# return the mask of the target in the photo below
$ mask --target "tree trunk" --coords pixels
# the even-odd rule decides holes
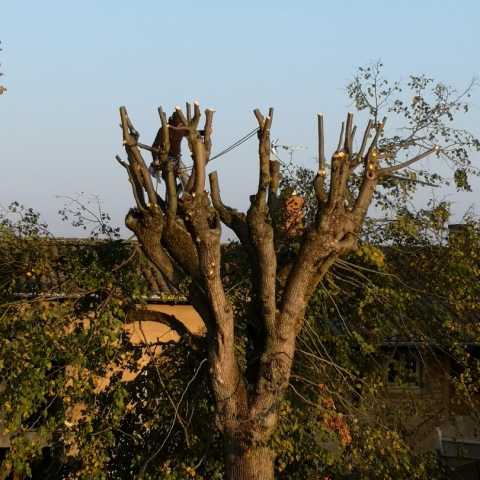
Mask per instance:
[[[270,448],[263,446],[253,446],[245,449],[231,447],[227,447],[226,456],[226,474],[225,476],[226,480],[274,480],[274,453]]]

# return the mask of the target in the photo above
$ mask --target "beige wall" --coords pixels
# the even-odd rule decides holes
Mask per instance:
[[[140,307],[130,315],[130,322],[125,324],[125,329],[128,333],[133,344],[145,346],[145,350],[154,344],[155,353],[161,353],[161,343],[176,342],[181,338],[177,332],[161,321],[163,315],[171,316],[183,324],[192,335],[203,335],[205,330],[204,324],[200,316],[191,305],[172,305],[150,304],[144,307]],[[135,371],[122,371],[122,380],[127,382],[134,380],[148,363],[151,357],[145,352],[139,361],[139,369]],[[118,367],[112,366],[105,377],[96,378],[95,382],[99,392],[108,386],[111,376],[118,372]],[[75,422],[79,420],[83,409],[81,404],[74,404],[67,410],[67,421]],[[2,428],[0,419],[0,448],[8,448],[10,444],[8,434],[1,434]],[[29,432],[26,436],[35,437],[35,432]],[[79,376],[84,372],[76,372]]]

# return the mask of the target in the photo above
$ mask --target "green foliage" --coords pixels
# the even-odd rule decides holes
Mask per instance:
[[[65,275],[61,300],[45,297],[37,270],[47,262],[43,244],[53,241],[35,213],[13,205],[12,213],[22,212],[17,222],[3,218],[2,240],[4,260],[3,281],[15,271],[22,276],[33,271],[27,298],[14,297],[19,285],[11,281],[3,291],[0,330],[0,368],[5,387],[0,394],[4,426],[11,435],[11,449],[2,464],[2,471],[28,475],[32,471],[43,478],[128,479],[142,473],[144,479],[222,478],[221,438],[215,428],[203,345],[185,341],[165,347],[160,361],[150,346],[147,365],[132,382],[121,382],[121,371],[135,371],[144,352],[130,343],[122,328],[129,305],[139,302],[146,289],[142,276],[126,262],[132,257],[132,245],[117,241],[91,243],[91,251],[66,250],[62,258]],[[309,306],[306,327],[300,336],[291,389],[281,408],[280,428],[272,443],[278,454],[276,465],[278,478],[384,479],[443,478],[434,455],[418,455],[412,443],[415,433],[407,428],[409,415],[432,412],[430,403],[412,393],[392,410],[385,379],[393,351],[385,347],[393,339],[416,341],[416,348],[425,356],[447,351],[456,363],[456,371],[448,379],[455,392],[454,400],[460,409],[477,410],[479,363],[463,346],[478,341],[479,290],[480,228],[475,218],[467,218],[464,231],[447,239],[444,230],[449,218],[448,205],[440,204],[416,213],[402,210],[394,223],[369,223],[358,251],[335,267]],[[244,264],[233,244],[225,252],[224,274],[234,306],[240,309],[250,294],[250,286],[238,269]],[[240,349],[246,332],[241,325],[238,331]],[[98,385],[105,377],[108,381],[101,390]]]
[[[104,447],[112,443],[108,433],[113,426],[118,412],[116,408],[110,408],[97,415],[101,399],[120,409],[121,405],[110,400],[122,395],[122,385],[112,385],[111,389],[101,393],[96,391],[95,379],[105,375],[107,366],[113,364],[125,364],[125,368],[134,365],[134,357],[120,361],[120,349],[115,348],[125,342],[122,327],[124,317],[125,286],[129,286],[135,275],[119,270],[115,267],[131,255],[131,245],[111,245],[107,253],[101,244],[91,251],[87,248],[72,252],[70,246],[54,240],[48,233],[46,225],[41,223],[38,213],[13,203],[0,221],[1,263],[0,280],[2,287],[0,310],[0,366],[3,388],[0,394],[2,409],[3,432],[10,436],[11,448],[2,465],[2,476],[8,475],[10,469],[19,475],[29,474],[31,462],[41,456],[42,450],[46,445],[66,458],[73,444],[84,454],[85,472],[93,472],[105,462],[105,449],[93,448],[96,441]],[[70,416],[76,408],[82,420],[73,425]],[[93,431],[101,431],[93,443],[91,436]],[[62,267],[61,277],[55,270],[60,263]],[[59,264],[50,264],[55,253]],[[85,452],[84,444],[92,455]],[[85,473],[84,478],[94,478]]]
[[[474,79],[464,91],[458,92],[455,88],[423,75],[410,75],[406,83],[389,81],[383,74],[383,64],[378,62],[359,69],[353,80],[347,87],[348,95],[359,112],[365,111],[377,123],[384,115],[388,118],[386,132],[379,143],[380,150],[384,156],[387,164],[397,163],[418,153],[434,146],[440,147],[439,156],[452,171],[455,184],[459,190],[471,190],[467,178],[478,173],[478,169],[471,164],[470,154],[480,150],[480,141],[476,136],[467,130],[453,126],[452,121],[469,111],[468,100],[478,83]],[[439,173],[439,169],[432,171],[417,166],[383,182],[383,188],[376,193],[377,204],[386,208],[397,206],[400,199],[408,200],[420,182],[432,185],[448,184],[450,180]]]
[[[461,231],[449,236],[446,228],[449,218],[448,204],[440,204],[416,213],[402,211],[395,221],[385,224],[371,223],[357,252],[336,265],[310,305],[305,326],[299,338],[291,394],[295,411],[289,413],[282,429],[284,435],[294,439],[295,452],[301,459],[279,457],[289,472],[301,472],[298,478],[313,478],[313,472],[319,471],[328,478],[405,479],[449,478],[433,454],[421,454],[417,446],[433,427],[444,422],[454,411],[446,409],[446,398],[437,398],[433,392],[441,386],[453,392],[448,400],[463,414],[475,418],[479,407],[479,361],[474,346],[480,344],[480,291],[479,287],[480,221],[466,216]],[[323,439],[316,449],[314,438],[321,438],[329,424],[321,421],[326,406],[342,419],[336,423],[337,455],[330,463],[320,455],[333,451]],[[414,355],[425,377],[417,380],[402,361],[402,355]],[[296,433],[296,421],[304,415],[317,421],[304,423],[301,434]],[[341,424],[352,439],[342,444]],[[388,385],[391,368],[396,370],[395,385]],[[296,478],[290,473],[284,478]],[[306,438],[302,447],[300,438]]]
[[[132,343],[124,329],[130,309],[144,301],[152,286],[145,281],[145,267],[134,243],[117,240],[99,240],[97,226],[90,240],[58,240],[52,237],[36,212],[14,203],[0,219],[1,282],[0,317],[1,432],[10,437],[10,448],[0,467],[0,478],[7,478],[8,474],[45,479],[71,478],[86,479],[130,479],[140,474],[146,479],[221,479],[222,466],[218,435],[213,428],[213,411],[208,389],[204,345],[187,342],[163,346],[160,360],[156,344],[144,348]],[[136,373],[129,382],[121,380],[127,372]],[[114,230],[107,228],[100,233],[108,235]]]

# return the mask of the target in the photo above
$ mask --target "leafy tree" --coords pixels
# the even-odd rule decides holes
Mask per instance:
[[[129,313],[143,303],[155,283],[155,272],[151,272],[134,243],[116,239],[116,229],[110,226],[105,215],[92,222],[91,206],[80,203],[76,211],[70,202],[61,212],[62,217],[82,229],[86,224],[91,226],[91,239],[69,241],[52,237],[38,213],[14,202],[0,218],[0,369],[3,387],[0,391],[1,433],[9,436],[10,446],[1,463],[0,478],[23,478],[50,479],[67,478],[96,479],[106,478],[129,479],[143,471],[146,478],[188,478],[191,472],[203,473],[205,479],[220,478],[221,465],[215,455],[208,455],[216,445],[215,436],[211,435],[211,402],[207,394],[203,342],[182,341],[174,346],[163,345],[160,363],[158,346],[144,342],[132,344],[124,328],[132,321]],[[151,315],[148,320],[169,321]],[[123,377],[133,374],[127,383]],[[99,232],[108,239],[98,239]]]
[[[72,249],[68,243],[53,239],[37,213],[14,202],[0,221],[0,242],[2,246],[0,257],[0,313],[0,366],[3,388],[0,394],[2,409],[2,434],[10,436],[10,448],[0,470],[0,478],[7,478],[11,472],[19,478],[31,475],[31,461],[42,457],[42,450],[47,444],[55,461],[46,465],[41,478],[60,478],[62,471],[68,472],[69,455],[77,451],[82,455],[84,478],[101,478],[96,471],[103,467],[105,448],[112,443],[112,430],[118,419],[118,411],[122,410],[125,391],[123,384],[112,382],[111,387],[102,392],[98,391],[98,381],[116,366],[129,370],[135,367],[136,351],[125,354],[121,346],[126,342],[123,331],[125,301],[131,298],[123,293],[126,285],[131,293],[141,291],[143,283],[137,272],[120,268],[131,256],[131,245],[122,242],[98,243],[85,248]],[[95,438],[89,434],[97,431]]]
[[[478,284],[479,221],[472,217],[465,218],[463,233],[447,237],[446,230],[449,214],[446,204],[439,204],[415,214],[404,212],[387,224],[372,223],[356,252],[338,262],[328,274],[323,287],[316,292],[307,312],[306,324],[299,337],[296,360],[292,376],[290,400],[302,413],[289,413],[288,420],[290,424],[306,413],[310,418],[320,418],[312,425],[328,427],[337,435],[336,455],[325,458],[325,448],[315,445],[312,426],[305,427],[308,446],[302,447],[299,441],[286,438],[292,445],[291,463],[286,466],[289,476],[301,471],[306,479],[318,467],[312,462],[319,458],[325,473],[334,478],[451,478],[434,456],[421,454],[419,448],[426,437],[458,412],[478,422],[478,357],[474,351],[480,340],[477,321],[480,311]],[[416,359],[419,367],[425,369],[426,384],[421,390],[411,389],[411,380],[422,382],[408,370],[396,370],[400,381],[403,375],[406,385],[397,384],[397,392],[386,386],[390,370],[402,366],[394,363],[396,352]],[[297,463],[293,459],[301,451],[306,452]],[[450,392],[449,397],[438,394],[440,388]]]

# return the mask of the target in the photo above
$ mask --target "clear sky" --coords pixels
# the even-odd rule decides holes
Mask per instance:
[[[480,4],[479,0],[315,1],[244,1],[82,0],[0,0],[0,37],[4,50],[0,56],[7,93],[0,98],[0,205],[16,199],[41,211],[56,234],[74,234],[60,223],[54,214],[64,203],[55,196],[82,193],[99,195],[106,210],[111,212],[115,223],[120,224],[133,199],[123,171],[114,161],[115,154],[122,152],[117,106],[126,105],[144,143],[150,143],[158,127],[157,107],[161,104],[168,109],[189,99],[216,109],[214,151],[224,147],[256,126],[252,108],[275,106],[273,136],[285,144],[305,145],[309,149],[296,154],[297,161],[313,167],[315,150],[315,112],[325,112],[328,132],[335,138],[340,121],[351,107],[344,88],[358,66],[382,58],[389,78],[404,79],[411,73],[423,73],[461,87],[480,74],[478,50],[480,43]],[[244,208],[256,182],[257,168],[254,141],[219,159],[217,165],[226,201]],[[474,203],[478,192],[460,195],[447,191],[435,193],[455,201],[457,213]],[[472,99],[472,109],[466,126],[480,136],[480,91]]]

